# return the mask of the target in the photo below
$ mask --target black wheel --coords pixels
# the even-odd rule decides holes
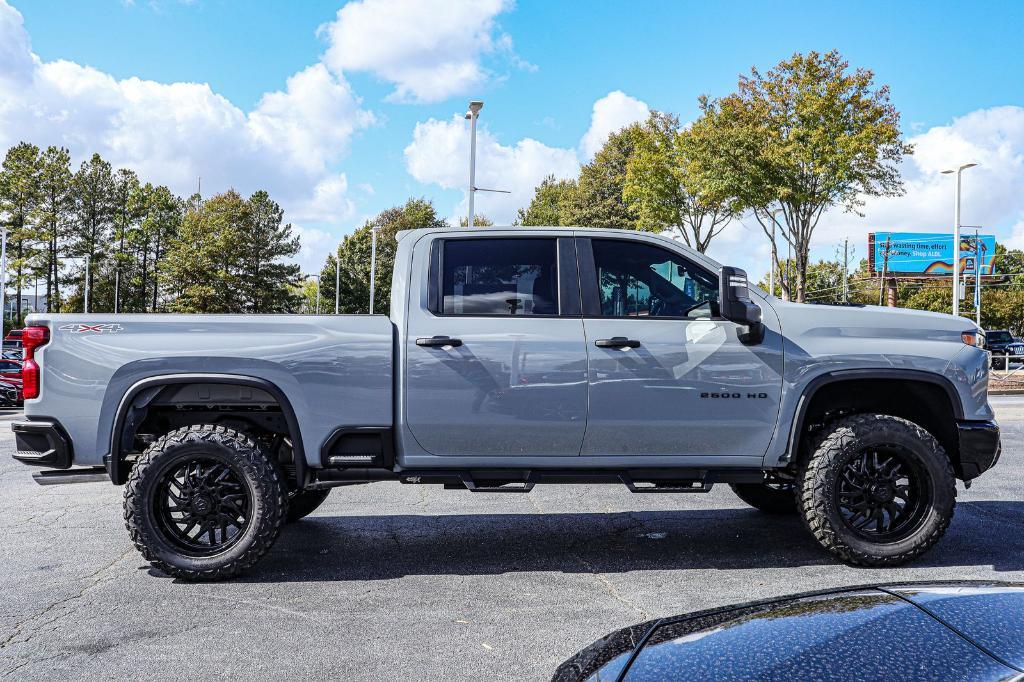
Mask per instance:
[[[1006,368],[1007,359],[1004,354],[1000,354],[994,353],[992,357],[992,368],[995,369],[1001,370]]]
[[[764,483],[742,483],[730,484],[731,489],[742,500],[752,507],[769,514],[795,514],[797,510],[795,484],[788,482],[766,482]]]
[[[288,509],[286,517],[286,523],[293,523],[305,517],[317,509],[327,498],[332,489],[328,488],[326,489],[317,489],[295,490],[290,491],[288,497]]]
[[[916,558],[936,543],[946,531],[953,516],[956,492],[954,475],[947,455],[932,435],[915,424],[893,416],[875,414],[847,417],[833,424],[802,470],[798,507],[805,524],[822,546],[848,563],[867,566],[895,566]]]
[[[242,433],[222,426],[204,425],[181,428],[158,439],[140,456],[127,481],[125,492],[125,521],[132,541],[146,559],[165,573],[188,580],[207,580],[227,578],[247,569],[263,556],[277,538],[287,511],[287,488],[277,466],[267,457],[254,440]]]

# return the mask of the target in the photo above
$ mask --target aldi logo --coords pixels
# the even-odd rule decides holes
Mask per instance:
[[[60,327],[60,331],[65,331],[76,334],[83,333],[110,334],[114,334],[120,332],[122,328],[121,324],[111,323],[96,324],[78,323],[72,323]]]

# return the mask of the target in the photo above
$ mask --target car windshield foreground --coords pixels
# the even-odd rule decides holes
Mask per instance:
[[[1019,679],[1024,671],[1024,586],[998,583],[950,582],[851,587],[745,604],[647,622],[611,633],[559,666],[552,682],[647,682],[690,679],[788,681],[805,679],[850,680],[892,679],[993,680]]]
[[[997,463],[1001,440],[987,396],[988,360],[980,330],[964,318],[906,310],[810,306],[784,302],[748,286],[745,273],[659,235],[611,229],[490,227],[485,230],[433,228],[399,232],[388,315],[356,316],[32,314],[22,334],[25,419],[14,423],[18,461],[45,469],[34,476],[42,484],[105,480],[123,486],[128,534],[143,556],[164,573],[192,580],[228,578],[250,567],[270,549],[285,523],[303,518],[322,504],[333,488],[380,481],[439,485],[480,493],[527,492],[544,483],[611,483],[638,493],[698,493],[726,483],[749,505],[770,514],[799,514],[820,547],[851,566],[894,566],[916,559],[941,539],[953,516],[957,479],[968,484]]]

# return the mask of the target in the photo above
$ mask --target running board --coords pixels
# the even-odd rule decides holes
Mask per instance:
[[[111,482],[110,476],[103,467],[96,468],[71,469],[63,470],[47,470],[34,472],[31,477],[40,486],[78,483],[101,482]]]
[[[484,469],[462,470],[456,469],[408,470],[394,471],[383,469],[316,469],[315,478],[307,487],[318,488],[360,482],[396,480],[404,484],[441,484],[447,489],[486,493],[528,493],[538,484],[624,484],[632,493],[705,493],[711,491],[713,483],[763,483],[765,472],[759,469],[726,469],[720,470],[663,468],[659,469],[605,469],[601,470],[543,469]]]

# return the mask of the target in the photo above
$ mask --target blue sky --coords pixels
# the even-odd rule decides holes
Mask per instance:
[[[0,94],[16,100],[13,114],[0,107],[0,144],[28,138],[39,144],[66,144],[78,160],[94,149],[122,165],[139,168],[144,178],[185,193],[202,173],[205,195],[233,185],[246,192],[264,185],[279,199],[307,242],[302,265],[311,270],[335,241],[375,212],[413,196],[430,196],[445,217],[462,211],[465,125],[455,118],[470,97],[482,97],[481,179],[515,190],[511,198],[481,197],[481,210],[504,222],[546,172],[569,176],[587,158],[591,140],[653,107],[693,119],[699,94],[725,95],[752,64],[765,69],[796,51],[839,49],[854,65],[873,69],[879,82],[889,84],[907,136],[918,142],[919,153],[907,165],[908,195],[900,200],[868,201],[865,220],[835,212],[824,219],[815,252],[827,257],[844,235],[861,244],[869,230],[944,230],[951,212],[951,190],[935,169],[966,154],[981,159],[974,186],[965,178],[965,223],[987,225],[1005,241],[1024,246],[1024,201],[1016,196],[1024,182],[1024,100],[1023,3],[979,3],[968,8],[949,3],[703,3],[551,2],[362,0],[343,9],[343,2],[106,1],[16,2],[0,11],[0,46],[0,72],[29,74],[34,86],[0,88]],[[765,240],[746,224],[731,226],[717,256],[763,272]],[[20,43],[38,58],[34,67],[17,54]],[[306,72],[305,85],[288,86],[289,78]],[[147,115],[145,107],[162,107],[166,116]],[[171,84],[208,84],[208,88],[171,88]]]

